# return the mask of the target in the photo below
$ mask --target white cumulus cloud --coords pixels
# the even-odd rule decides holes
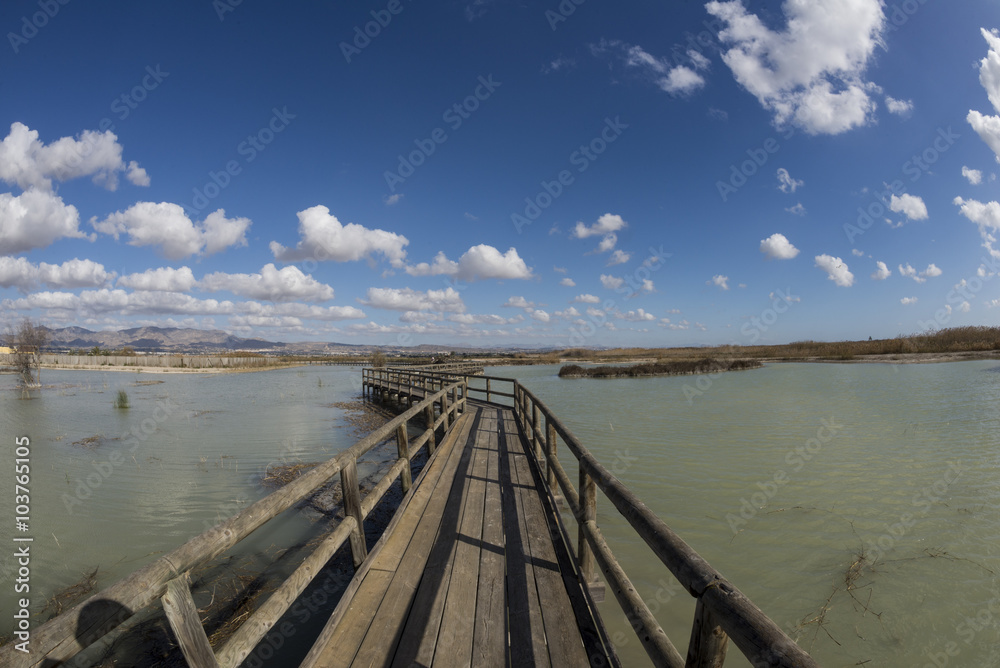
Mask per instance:
[[[454,288],[449,287],[443,290],[429,290],[425,292],[418,291],[408,288],[399,289],[391,288],[369,288],[365,299],[362,303],[377,308],[390,310],[409,311],[465,312],[465,306],[459,293]]]
[[[766,255],[768,259],[791,259],[797,256],[800,251],[791,244],[785,236],[779,233],[775,233],[766,239],[762,240],[760,244],[760,251]]]
[[[898,115],[905,115],[912,111],[913,107],[913,103],[912,100],[901,100],[886,96],[885,99],[887,110],[891,113]]]
[[[985,248],[995,257],[1000,257],[1000,249],[994,249],[993,245],[996,241],[996,234],[1000,227],[1000,203],[993,201],[986,203],[974,200],[966,200],[957,196],[952,202],[960,207],[960,213],[977,225]]]
[[[573,231],[573,237],[581,239],[593,236],[598,236],[605,235],[616,232],[626,227],[627,224],[620,215],[606,213],[599,217],[596,223],[588,226],[581,222],[577,222]]]
[[[115,272],[109,272],[100,264],[92,261],[75,258],[58,265],[42,262],[36,265],[21,257],[0,256],[0,287],[15,287],[22,292],[28,292],[43,284],[51,288],[66,288],[101,287],[113,280],[115,276]]]
[[[588,294],[582,294],[575,297],[572,301],[572,303],[581,303],[598,304],[601,302],[600,298],[594,295]]]
[[[776,174],[779,184],[778,189],[785,193],[793,193],[800,187],[804,185],[804,181],[795,179],[791,176],[787,169],[783,168],[779,168]]]
[[[10,193],[0,193],[0,254],[14,254],[38,248],[45,248],[61,238],[84,238],[93,239],[79,230],[79,212],[74,206],[65,204],[61,198],[53,193],[31,189],[17,196]]]
[[[876,105],[869,95],[878,87],[864,80],[865,71],[877,46],[881,45],[885,22],[882,0],[821,0],[784,2],[782,8],[787,23],[783,30],[771,30],[757,15],[749,13],[741,0],[706,3],[706,11],[722,20],[726,26],[719,34],[719,39],[729,47],[721,56],[738,82],[757,98],[761,105],[772,112],[777,125],[793,124],[812,134],[838,134],[869,122]]]
[[[1000,112],[1000,35],[995,29],[991,31],[981,28],[981,33],[989,47],[987,56],[981,60],[979,81],[985,90],[995,112]],[[992,115],[985,115],[976,110],[970,110],[967,116],[967,121],[987,145],[994,151],[998,161],[1000,161],[1000,116]]]
[[[194,288],[197,282],[190,267],[185,266],[180,268],[161,267],[127,275],[120,277],[117,282],[118,286],[130,288],[134,290],[147,291],[182,292],[187,292]]]
[[[729,289],[728,282],[729,278],[724,275],[714,275],[711,280],[705,283],[709,285],[714,285],[725,291]]]
[[[625,282],[623,278],[600,274],[600,280],[603,287],[610,290],[615,290],[623,286]]]
[[[294,248],[288,248],[275,241],[271,242],[270,249],[276,260],[283,262],[294,262],[310,259],[314,261],[332,260],[338,262],[357,261],[381,253],[394,267],[402,268],[406,254],[404,248],[409,242],[404,236],[379,229],[369,229],[355,223],[344,225],[322,204],[298,212],[300,240]]]
[[[871,274],[871,278],[875,280],[884,280],[891,276],[891,270],[887,266],[885,262],[881,261],[877,261],[877,267],[876,271]]]
[[[32,187],[48,191],[52,189],[52,180],[65,181],[85,176],[91,176],[94,182],[111,190],[116,190],[120,173],[125,172],[127,179],[137,185],[149,185],[150,180],[145,171],[134,161],[126,165],[122,158],[122,148],[113,132],[84,131],[78,138],[63,137],[47,145],[40,141],[38,132],[19,122],[13,122],[9,133],[0,144],[0,180],[17,185],[25,191]]]
[[[129,236],[128,244],[134,246],[158,246],[166,258],[179,259],[198,254],[211,255],[232,246],[247,246],[245,234],[252,222],[247,218],[226,218],[223,208],[211,213],[200,223],[193,222],[180,205],[166,202],[139,202],[127,209],[110,214],[101,222],[95,217],[90,220],[91,226],[99,232],[113,236],[117,240],[123,233]]]
[[[911,305],[917,303],[918,299],[917,297],[905,297],[900,300],[901,305]]]
[[[903,213],[909,220],[921,220],[929,218],[926,206],[923,200],[918,196],[908,194],[904,194],[900,196],[893,194],[890,199],[890,210],[897,213]]]
[[[849,270],[847,264],[843,262],[841,258],[824,254],[815,257],[815,265],[827,273],[829,280],[834,281],[836,285],[843,287],[849,287],[853,285],[854,280],[854,276]]]
[[[263,267],[259,273],[251,274],[216,272],[205,276],[198,284],[201,289],[209,292],[226,291],[245,297],[276,302],[302,301],[311,302],[327,301],[334,298],[333,288],[318,281],[311,276],[306,275],[295,266],[287,266],[278,270],[273,263],[269,263]]]
[[[979,185],[982,181],[983,174],[980,170],[972,169],[966,166],[962,166],[962,177],[966,178],[971,185]]]

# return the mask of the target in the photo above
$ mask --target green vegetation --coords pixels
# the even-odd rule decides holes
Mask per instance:
[[[990,353],[1000,350],[1000,327],[968,326],[911,335],[900,335],[894,338],[861,341],[822,342],[809,340],[777,345],[760,345],[750,346],[728,345],[712,347],[668,348],[624,348],[608,350],[567,349],[561,352],[561,357],[599,362],[617,362],[651,357],[660,362],[678,360],[698,360],[707,356],[723,358],[744,358],[782,360],[811,359],[836,360],[857,360],[866,356],[883,355],[963,353]]]
[[[130,403],[128,395],[125,390],[118,390],[116,398],[113,403],[114,408],[119,409],[130,409]]]
[[[559,377],[568,378],[588,377],[593,378],[613,378],[696,374],[753,369],[763,366],[760,361],[743,359],[719,360],[712,358],[704,358],[696,361],[680,361],[636,364],[631,366],[602,366],[585,368],[578,365],[566,365],[560,369]]]

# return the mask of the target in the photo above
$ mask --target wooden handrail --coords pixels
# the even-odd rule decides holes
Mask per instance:
[[[338,473],[342,474],[342,494],[346,518],[254,614],[214,657],[221,667],[237,666],[291,605],[333,553],[350,537],[356,566],[364,548],[363,521],[404,469],[409,472],[409,463],[423,443],[434,444],[433,431],[442,424],[447,425],[449,411],[457,416],[464,408],[467,395],[465,379],[461,379],[442,386],[344,451],[229,518],[45,623],[33,632],[31,654],[16,652],[12,642],[0,648],[0,666],[55,666],[87,648],[77,638],[90,638],[96,642],[148,606],[172,592],[164,604],[185,656],[202,663],[204,647],[192,624],[189,601],[190,591],[185,594],[181,587],[182,580],[190,571],[223,554],[268,521],[303,500]],[[398,429],[418,415],[423,416],[436,402],[443,402],[443,415],[427,424],[424,433],[415,439],[412,446],[401,450],[400,457],[364,500],[360,499],[355,468],[357,460],[383,441],[398,434]],[[104,605],[92,606],[85,617],[80,615],[86,606],[98,601]],[[449,393],[454,399],[449,407],[447,398]]]
[[[712,666],[723,665],[728,637],[755,666],[780,666],[792,668],[813,668],[819,665],[755,605],[678,536],[630,490],[592,455],[548,407],[518,381],[507,379],[514,384],[514,410],[522,429],[532,443],[545,442],[544,456],[550,490],[554,493],[557,484],[578,522],[579,536],[577,553],[582,573],[586,578],[591,558],[596,559],[647,652],[657,666]],[[661,628],[618,564],[597,526],[595,509],[590,501],[592,486],[598,488],[691,595],[698,599],[686,665]],[[580,490],[574,489],[569,476],[558,461],[556,434],[579,462]],[[539,413],[545,417],[545,433],[539,426]],[[534,450],[541,466],[541,447]]]

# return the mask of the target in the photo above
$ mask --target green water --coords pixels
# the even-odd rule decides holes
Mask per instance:
[[[605,380],[556,378],[557,366],[493,368],[490,374],[518,377],[548,405],[587,446],[683,538],[826,666],[975,666],[1000,665],[1000,374],[992,361],[926,365],[785,364],[716,376]],[[20,399],[11,376],[0,376],[0,438],[4,438],[0,496],[8,504],[0,530],[0,570],[12,563],[14,438],[26,435],[31,439],[32,610],[39,612],[46,598],[97,567],[101,589],[269,492],[258,483],[269,463],[322,460],[354,443],[342,410],[329,405],[358,396],[360,370],[341,367],[313,367],[248,374],[174,375],[89,371],[43,371],[44,390],[31,400]],[[616,554],[682,654],[686,647],[695,604],[600,495],[597,520]],[[601,610],[624,665],[648,665],[648,660],[610,593]],[[292,513],[252,537],[259,549],[295,540],[311,523]],[[0,634],[9,632],[14,599],[11,571],[3,569]],[[118,388],[127,390],[133,407],[125,412],[111,408]],[[747,665],[733,645],[727,665]],[[93,448],[74,443],[99,434],[105,436]],[[562,458],[575,479],[568,452]]]
[[[556,367],[522,367],[495,371],[517,376],[563,420],[582,442],[681,536],[825,666],[976,666],[1000,666],[1000,369],[995,361],[921,365],[818,364],[771,364],[762,369],[714,376],[611,380],[556,378]],[[623,566],[682,654],[686,649],[695,605],[601,495],[597,520]],[[601,611],[625,665],[648,665],[648,660],[610,593]],[[732,644],[727,665],[749,665]]]

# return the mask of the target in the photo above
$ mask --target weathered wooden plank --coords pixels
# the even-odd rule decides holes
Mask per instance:
[[[396,564],[394,576],[383,597],[355,659],[355,665],[387,665],[394,655],[399,640],[401,636],[434,541],[439,531],[448,496],[447,492],[457,472],[465,442],[461,433],[449,451],[447,463],[438,479],[432,482],[429,478],[425,485],[429,496],[420,517],[412,520],[415,528]],[[420,615],[421,611],[417,609],[414,614]],[[388,570],[389,564],[381,566]]]
[[[371,592],[381,591],[383,595],[391,580],[391,573],[384,570],[372,571],[372,564],[386,549],[393,536],[411,526],[407,512],[418,490],[432,488],[432,484],[423,484],[432,476],[440,474],[442,459],[446,459],[462,432],[470,428],[474,417],[470,413],[466,424],[456,423],[456,430],[442,441],[441,456],[432,459],[423,469],[410,494],[405,497],[403,502],[372,551],[370,558],[355,575],[327,623],[302,664],[302,668],[335,665],[340,661],[351,662],[371,621],[371,613],[360,614],[363,599],[370,600],[375,598],[375,593],[365,593],[358,599],[359,590],[364,586],[369,587]],[[349,644],[341,639],[348,636],[357,639]],[[344,649],[349,645],[353,646],[351,650]]]
[[[529,529],[524,520],[521,496],[516,492],[517,478],[514,468],[515,458],[523,456],[515,431],[512,435],[508,433],[501,434],[499,440],[501,462],[500,475],[502,490],[501,499],[505,521],[504,526],[506,553],[508,611],[509,629],[509,663],[513,666],[535,666],[542,667],[551,665],[547,648],[539,598],[529,551]],[[510,447],[512,440],[516,444],[513,453]]]
[[[477,431],[473,445],[473,464],[469,471],[468,482],[464,498],[464,510],[454,557],[454,563],[437,643],[447,650],[435,653],[434,664],[440,666],[465,666],[471,663],[475,623],[475,612],[478,584],[485,497],[485,479],[488,464],[487,449],[489,432]]]
[[[422,611],[407,618],[392,665],[401,668],[409,668],[413,665],[430,666],[434,659],[454,564],[454,554],[457,549],[459,532],[465,510],[462,500],[469,482],[468,472],[473,462],[474,448],[466,445],[450,489],[447,493],[448,498],[436,539],[430,553],[411,609]],[[466,433],[463,444],[474,437],[473,433],[482,417],[482,411],[466,414],[474,417],[473,429]]]
[[[570,665],[587,665],[589,661],[578,629],[575,615],[559,569],[549,532],[529,532],[529,547],[539,599],[544,602],[542,616],[550,655]],[[523,502],[522,517],[527,525],[533,527],[547,527],[548,523],[538,494],[539,482],[534,476],[526,455],[516,456],[511,467],[517,476],[519,493]]]
[[[499,476],[499,453],[498,434],[490,431],[487,435],[487,465],[484,513],[478,587],[476,602],[475,625],[473,648],[473,666],[504,666],[505,660],[507,635],[503,517]]]
[[[188,665],[194,668],[218,668],[217,662],[201,622],[190,592],[190,583],[187,573],[168,582],[166,586],[166,592],[161,599],[166,616]]]

